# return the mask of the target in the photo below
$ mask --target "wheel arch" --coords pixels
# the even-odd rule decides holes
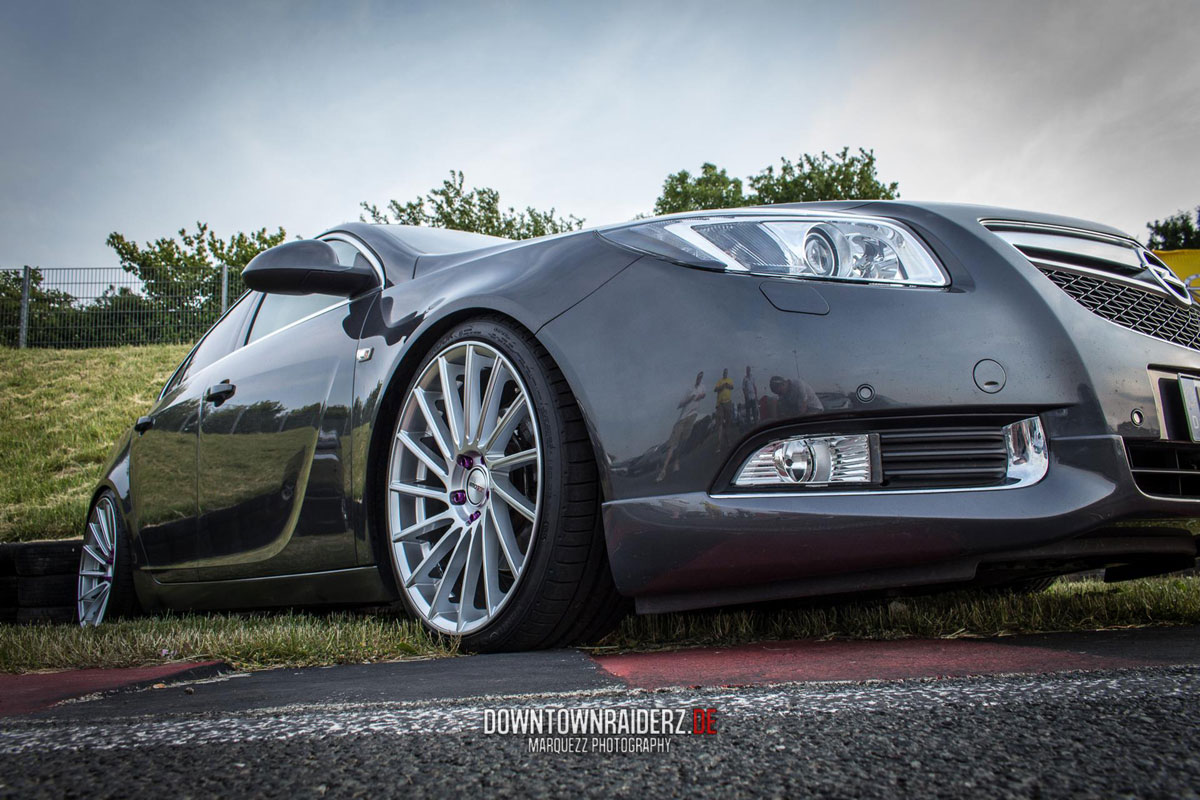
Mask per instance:
[[[130,455],[133,433],[131,428],[118,442],[101,473],[101,477],[91,493],[84,519],[89,514],[105,491],[111,491],[118,499],[117,510],[123,517],[131,538],[140,546],[133,521],[133,505]],[[141,551],[135,550],[139,555]]]
[[[117,499],[116,510],[122,517],[131,547],[130,551],[134,577],[134,586],[138,601],[143,608],[153,608],[156,603],[153,593],[154,580],[141,571],[147,561],[134,508],[134,489],[130,453],[134,432],[130,428],[114,448],[113,452],[101,473],[102,477],[91,492],[81,526],[81,533],[88,517],[104,492],[111,491]]]

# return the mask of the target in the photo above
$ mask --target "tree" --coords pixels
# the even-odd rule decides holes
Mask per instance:
[[[743,193],[741,180],[727,177],[726,171],[710,163],[702,165],[700,175],[694,178],[685,170],[668,176],[654,210],[660,214],[714,208],[847,199],[894,199],[899,196],[898,183],[883,183],[878,179],[874,151],[860,148],[857,154],[851,154],[848,146],[832,155],[823,151],[818,155],[803,154],[794,162],[782,157],[778,170],[772,165],[747,179],[752,192]]]
[[[701,167],[700,175],[695,178],[686,170],[668,175],[663,185],[662,193],[656,202],[654,210],[656,214],[666,214],[684,211],[740,207],[748,204],[743,191],[742,180],[728,177],[725,169],[718,169],[715,164],[706,162]]]
[[[794,164],[786,158],[782,158],[778,175],[771,165],[748,180],[755,193],[754,202],[758,204],[863,199],[896,199],[899,195],[897,182],[886,184],[879,182],[876,172],[876,161],[873,151],[860,148],[857,155],[850,155],[848,147],[844,147],[839,153],[831,155],[823,151],[818,157],[803,153]]]
[[[383,210],[365,201],[360,204],[364,213],[359,217],[364,221],[388,224],[423,225],[491,235],[512,239],[524,239],[581,229],[584,220],[572,215],[557,217],[554,207],[545,212],[529,207],[519,212],[511,207],[501,210],[499,192],[487,187],[464,190],[464,173],[451,169],[449,179],[426,195],[404,203],[392,199]]]
[[[228,266],[231,286],[240,285],[240,270],[257,254],[284,241],[287,235],[282,227],[272,234],[265,228],[247,233],[238,232],[226,240],[219,238],[205,223],[197,222],[194,233],[182,228],[178,233],[178,239],[163,237],[141,246],[115,231],[108,236],[106,243],[117,252],[122,268],[142,281],[147,299],[164,320],[169,320],[182,339],[190,339],[213,322],[220,315],[221,281],[221,264]],[[237,295],[232,290],[227,298],[231,302]]]
[[[1200,248],[1200,205],[1196,209],[1196,219],[1194,223],[1188,211],[1181,211],[1163,220],[1156,220],[1147,224],[1150,234],[1147,246],[1153,250],[1168,250]]]

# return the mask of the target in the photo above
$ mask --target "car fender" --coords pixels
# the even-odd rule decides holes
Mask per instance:
[[[358,510],[359,563],[373,563],[377,557],[370,533],[376,524],[369,510],[373,503],[367,479],[373,466],[379,465],[386,428],[398,398],[429,349],[444,334],[465,319],[497,314],[534,333],[581,301],[639,258],[612,246],[593,234],[578,234],[484,255],[471,254],[431,258],[428,264],[418,262],[415,279],[385,289],[367,314],[359,344],[359,361],[356,366],[353,423],[355,437],[351,497]]]

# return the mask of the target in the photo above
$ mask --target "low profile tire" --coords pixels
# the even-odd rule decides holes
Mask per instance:
[[[129,540],[123,519],[117,508],[117,498],[111,491],[105,491],[99,496],[88,517],[76,578],[75,613],[77,621],[84,627],[98,625],[107,619],[131,615],[138,609],[133,582]]]
[[[425,358],[405,393],[396,419],[386,471],[386,547],[394,580],[406,607],[432,632],[460,636],[463,649],[480,652],[522,650],[558,646],[601,635],[617,622],[624,605],[612,582],[599,515],[600,493],[594,456],[582,417],[562,375],[543,347],[527,332],[497,318],[465,322],[442,338]]]

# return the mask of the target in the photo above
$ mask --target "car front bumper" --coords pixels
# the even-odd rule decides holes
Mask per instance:
[[[1094,567],[1114,567],[1113,577],[1174,568],[1194,560],[1200,516],[1200,489],[1176,497],[1150,496],[1137,487],[1126,450],[1127,443],[1192,447],[1200,480],[1200,446],[1192,444],[1180,400],[1179,375],[1200,375],[1200,350],[1147,334],[1084,306],[1031,261],[983,227],[979,208],[919,210],[879,207],[920,234],[953,278],[948,290],[933,290],[771,279],[693,270],[646,256],[540,332],[577,395],[593,436],[605,494],[604,523],[614,580],[646,612],[805,596],[943,584],[1000,582],[999,574],[1049,575]],[[897,491],[885,482],[876,491],[748,492],[729,486],[743,456],[776,437],[883,432],[904,425],[935,430],[990,420],[998,425],[1034,416],[1043,420],[1051,463],[1043,480],[1024,487],[947,488],[950,483]],[[736,380],[733,402],[753,406],[743,376],[772,407],[734,415],[716,413],[718,380]],[[808,384],[817,402],[787,403],[775,385]],[[999,386],[982,385],[976,371],[986,361],[1003,368]],[[694,425],[680,425],[687,391],[701,394]],[[777,304],[769,299],[784,287],[821,303]],[[643,309],[647,298],[667,298],[648,313],[624,314],[615,325],[612,309]],[[645,360],[653,371],[630,369]]]
[[[1027,487],[819,494],[678,494],[606,503],[603,511],[613,572],[621,592],[637,599],[640,612],[655,612],[856,591],[976,581],[989,566],[1014,565],[1053,572],[1104,565],[1146,562],[1184,566],[1197,555],[1195,533],[1200,531],[1200,501],[1146,496],[1134,483],[1121,436],[1086,436],[1051,439],[1051,466],[1044,480]]]

